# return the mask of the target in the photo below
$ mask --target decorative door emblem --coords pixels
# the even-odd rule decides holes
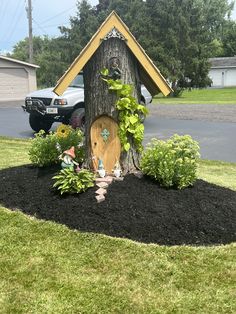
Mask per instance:
[[[102,129],[104,130],[100,133],[103,138],[104,142],[107,142],[109,135],[110,137],[110,132],[106,129]]]

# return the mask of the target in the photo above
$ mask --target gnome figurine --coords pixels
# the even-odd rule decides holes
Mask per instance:
[[[102,159],[99,159],[98,164],[98,173],[101,178],[105,177],[106,171],[105,171]]]
[[[115,176],[116,178],[117,176],[117,178],[121,176],[121,172],[122,172],[120,164],[118,160],[117,160],[114,166],[113,172]]]
[[[73,145],[69,150],[64,151],[59,157],[62,161],[61,165],[63,169],[66,168],[72,168],[73,170],[75,164],[76,165],[78,166],[78,163],[73,160],[75,158],[75,154],[74,147]]]

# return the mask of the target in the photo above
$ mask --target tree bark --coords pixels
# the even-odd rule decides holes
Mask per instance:
[[[115,105],[117,98],[114,92],[108,90],[108,85],[100,78],[100,73],[103,68],[110,68],[111,59],[115,57],[119,59],[119,67],[121,71],[121,81],[126,84],[132,84],[134,87],[133,95],[140,103],[141,95],[141,90],[138,67],[137,61],[133,54],[122,39],[115,38],[111,38],[107,40],[104,40],[98,49],[89,61],[84,68],[85,105],[85,117],[86,121],[85,130],[86,157],[91,165],[91,156],[90,129],[93,122],[96,118],[102,115],[107,115],[111,117],[119,124],[117,110],[115,109]],[[135,171],[139,166],[139,155],[136,150],[131,139],[130,138],[131,149],[127,152],[122,152],[120,161],[124,174]]]

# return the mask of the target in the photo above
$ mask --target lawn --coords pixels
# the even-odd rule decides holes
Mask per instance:
[[[194,89],[190,91],[186,90],[185,90],[181,96],[176,98],[164,97],[160,94],[155,97],[154,98],[153,102],[155,103],[168,104],[236,104],[236,88],[225,88],[221,89]]]
[[[124,239],[114,238],[98,234],[86,233],[70,230],[66,227],[52,222],[47,222],[24,215],[17,211],[13,212],[0,206],[0,244],[1,248],[0,265],[0,283],[1,287],[0,300],[1,313],[181,313],[236,313],[235,296],[235,270],[236,244],[222,246],[208,247],[175,246],[170,247],[151,244],[147,245]],[[236,190],[235,179],[236,164],[201,161],[199,172],[199,176],[217,184],[227,185],[231,188]],[[27,155],[29,140],[12,140],[5,138],[0,138],[0,168],[10,167],[29,162]]]

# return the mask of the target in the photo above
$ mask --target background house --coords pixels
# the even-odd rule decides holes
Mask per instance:
[[[236,86],[236,56],[234,57],[228,57],[214,58],[210,58],[211,66],[211,68],[209,72],[209,76],[213,82],[211,86],[214,87],[227,87]]]
[[[20,100],[25,98],[26,94],[32,91],[37,89],[36,74],[36,70],[39,66],[10,58],[4,56],[0,56],[0,100],[5,101]]]

